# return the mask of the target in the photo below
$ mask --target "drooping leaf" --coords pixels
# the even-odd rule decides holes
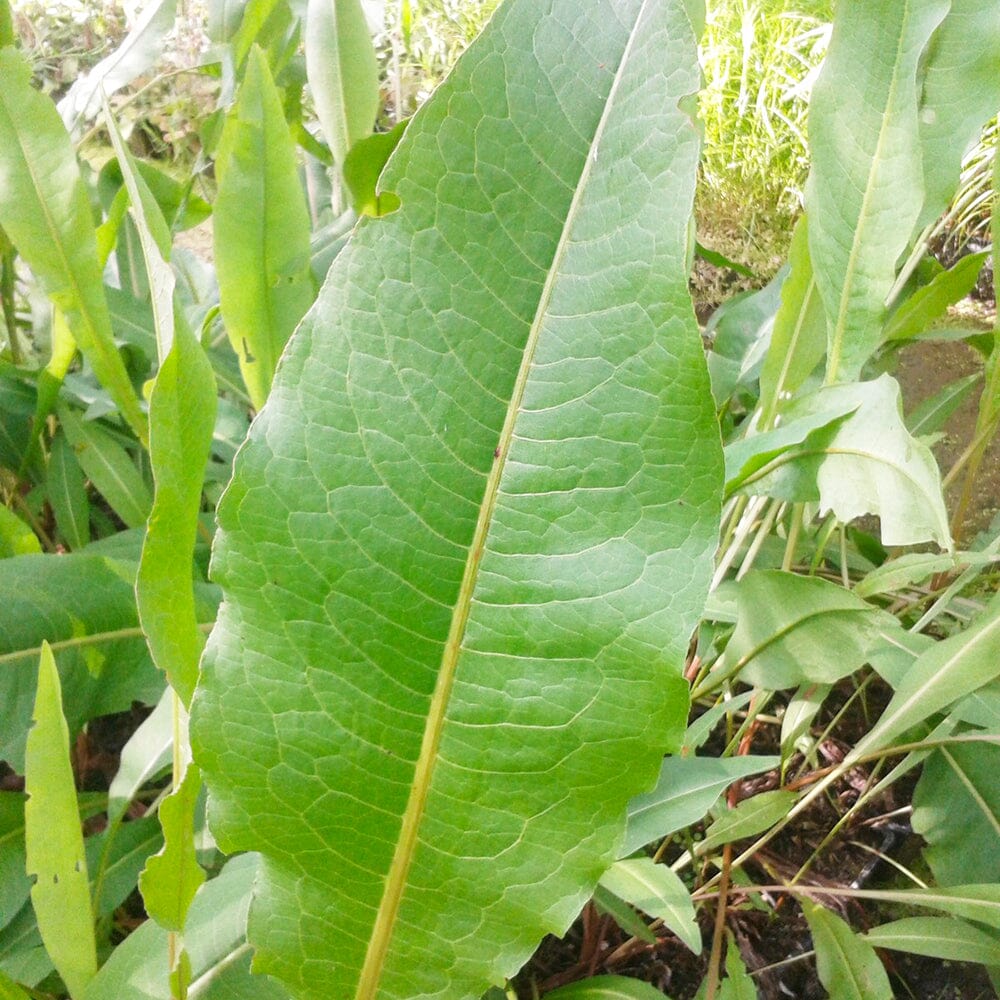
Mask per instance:
[[[664,749],[680,744],[688,698],[680,667],[706,592],[717,526],[721,463],[701,347],[687,291],[687,239],[699,140],[687,113],[699,82],[690,12],[698,5],[664,0],[557,1],[546,11],[531,0],[507,3],[408,128],[382,179],[402,200],[395,214],[361,222],[327,278],[322,298],[290,344],[268,405],[255,422],[221,509],[213,571],[228,593],[192,712],[192,742],[212,795],[214,832],[224,850],[256,845],[266,856],[249,929],[259,969],[280,976],[299,997],[473,996],[517,970],[546,931],[563,932],[615,856],[628,798],[652,783]]]
[[[119,441],[94,421],[83,419],[73,408],[59,404],[58,410],[60,425],[73,449],[80,466],[95,487],[115,512],[128,527],[139,527],[145,524],[152,506],[150,491],[134,461]]]
[[[25,786],[28,797],[25,807],[25,831],[27,870],[36,880],[31,890],[31,900],[46,949],[72,997],[78,996],[97,970],[96,944],[82,831],[69,752],[69,732],[63,713],[59,675],[48,643],[42,644],[32,728],[27,735]]]
[[[190,958],[194,983],[199,984],[198,1000],[287,1000],[288,995],[275,981],[264,975],[251,975],[249,968],[251,951],[244,939],[253,881],[258,869],[258,858],[251,854],[237,857],[228,862],[221,873],[201,888],[190,908],[186,925],[185,945]],[[167,932],[151,920],[146,922],[117,947],[84,992],[82,1000],[171,1000],[166,970]]]
[[[887,746],[902,733],[939,712],[949,705],[1000,675],[1000,594],[992,599],[984,611],[964,630],[936,644],[920,655],[907,672],[879,720],[856,745],[849,756],[856,758],[876,748]]]
[[[907,917],[875,927],[864,935],[863,939],[873,947],[908,952],[948,961],[976,962],[1000,967],[1000,943],[997,938],[966,922],[948,917]]]
[[[919,226],[932,222],[945,210],[957,187],[963,157],[979,136],[982,125],[995,115],[1000,104],[1000,75],[995,71],[1000,57],[1000,24],[989,6],[974,0],[951,0],[948,14],[938,28],[928,51],[922,82],[919,133],[922,155],[922,170],[925,193]]]
[[[60,430],[52,440],[48,464],[46,481],[48,496],[62,540],[72,551],[84,547],[90,539],[89,516],[89,506],[83,473],[72,448],[69,444],[64,433]]]
[[[965,297],[975,285],[989,252],[968,255],[960,259],[951,269],[942,271],[934,276],[929,283],[920,288],[895,311],[887,322],[883,336],[886,341],[910,339],[926,330],[931,322],[945,314],[948,308]]]
[[[633,978],[622,976],[595,976],[555,989],[545,995],[553,1000],[670,1000],[662,992],[647,982]]]
[[[974,743],[940,747],[924,765],[913,796],[912,828],[928,842],[923,854],[938,882],[945,885],[964,884],[973,881],[1000,881],[1000,788],[997,781],[997,769],[1000,764],[1000,748],[986,743]]]
[[[228,117],[216,161],[218,192],[213,213],[215,257],[223,319],[253,405],[259,410],[267,396],[278,358],[287,340],[315,297],[310,269],[310,221],[298,175],[293,142],[263,52],[252,50],[237,103]]]
[[[770,690],[790,688],[806,683],[831,683],[861,668],[883,630],[894,626],[894,619],[843,588],[817,577],[807,577],[775,570],[749,572],[737,585],[739,618],[718,670],[734,673],[741,681]]]
[[[68,129],[72,129],[80,122],[96,115],[101,107],[102,95],[107,98],[148,71],[162,55],[164,38],[174,26],[177,0],[149,0],[141,9],[130,31],[114,51],[97,63],[91,70],[79,76],[59,103],[58,110]]]
[[[12,48],[0,50],[0,222],[49,297],[64,314],[77,344],[141,441],[146,439],[146,422],[124,364],[114,344],[98,259],[90,206],[70,140],[52,102],[30,85],[30,68]]]
[[[883,545],[909,545],[932,539],[945,549],[952,545],[937,466],[929,449],[910,435],[903,422],[898,384],[887,374],[873,381],[827,387],[795,401],[783,414],[788,422],[852,403],[854,412],[831,430],[813,432],[800,449],[791,449],[746,479],[740,488],[745,492],[759,492],[793,502],[820,500],[821,511],[831,511],[844,523],[864,514],[879,515]]]
[[[307,75],[321,129],[336,163],[343,165],[349,150],[360,140],[371,134],[380,105],[379,69],[374,46],[364,13],[361,0],[309,0],[306,18],[305,49]]]
[[[357,214],[377,217],[394,211],[399,205],[398,197],[393,192],[382,192],[378,190],[378,181],[385,164],[401,138],[408,122],[404,120],[400,122],[389,132],[373,134],[357,141],[346,155],[343,164],[343,180],[350,193],[353,207]],[[322,0],[326,5],[332,0]]]
[[[694,908],[687,887],[668,866],[654,863],[649,857],[617,861],[601,878],[601,885],[631,905],[652,917],[660,919],[695,955],[702,953],[701,932],[696,922]]]
[[[665,757],[656,787],[651,791],[635,797],[629,804],[627,830],[621,853],[624,858],[657,839],[661,839],[702,819],[732,782],[780,766],[780,758],[749,756],[721,758]]]
[[[907,247],[924,201],[922,161],[918,113],[920,58],[934,30],[949,10],[949,0],[910,0],[904,3],[848,3],[839,9],[825,61],[810,98],[809,132],[812,167],[806,190],[810,250],[816,281],[828,319],[827,382],[857,379],[862,366],[879,343],[886,300],[895,279],[896,261]]]
[[[789,251],[789,274],[781,288],[781,304],[775,316],[769,349],[763,363],[760,376],[761,427],[770,430],[781,405],[802,386],[816,368],[826,351],[827,345],[826,322],[809,254],[807,216],[803,215],[795,226]]]
[[[150,917],[165,929],[179,932],[183,930],[189,909],[197,891],[205,880],[205,873],[197,862],[193,838],[195,808],[201,785],[201,776],[196,766],[189,764],[181,784],[160,805],[159,812],[165,843],[163,850],[149,859],[139,878],[139,885],[145,908]]]
[[[822,906],[807,900],[801,904],[811,931],[816,955],[817,970],[820,980],[831,996],[841,1000],[893,1000],[893,994],[887,974],[872,946],[859,936],[838,916]]]

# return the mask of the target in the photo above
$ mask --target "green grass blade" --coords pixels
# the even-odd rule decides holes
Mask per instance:
[[[142,441],[146,441],[146,421],[123,362],[114,343],[103,286],[90,205],[69,138],[51,101],[31,86],[29,67],[12,48],[0,49],[0,223],[55,305],[62,311],[77,342],[100,381],[118,405],[124,417]]]
[[[805,900],[802,904],[813,938],[819,978],[831,996],[841,1000],[892,1000],[893,994],[888,977],[872,946],[854,932],[842,919],[820,905]]]
[[[379,70],[374,47],[361,0],[309,0],[306,18],[305,47],[307,75],[323,134],[338,165],[343,165],[348,151],[360,140],[371,134],[380,105]]]
[[[396,213],[361,222],[327,278],[321,298],[290,343],[268,404],[255,422],[221,509],[213,572],[228,594],[192,708],[192,745],[212,794],[214,831],[224,849],[260,848],[266,859],[249,929],[258,968],[283,980],[297,997],[474,996],[520,967],[545,932],[563,933],[617,853],[627,800],[653,783],[664,749],[679,747],[688,705],[681,663],[705,598],[717,533],[722,464],[705,362],[687,288],[688,231],[698,157],[698,134],[687,112],[699,80],[691,4],[676,0],[558,0],[544,10],[533,0],[504,4],[440,89],[411,121],[381,180],[402,202]]]
[[[37,879],[30,892],[39,930],[47,951],[72,997],[78,998],[97,970],[96,946],[83,838],[69,753],[69,733],[62,709],[60,680],[50,648],[43,643],[39,666],[33,726],[27,737],[25,787],[29,797],[25,807],[25,827],[27,871]]]
[[[279,355],[291,333],[315,297],[310,268],[310,223],[305,197],[300,184],[293,142],[264,54],[257,48],[251,50],[246,75],[235,107],[227,119],[216,163],[219,186],[213,214],[215,256],[223,320],[254,406],[259,410],[267,396]]]
[[[910,0],[906,2],[845,4],[840,7],[824,66],[811,95],[809,133],[813,164],[806,191],[810,250],[818,288],[826,310],[829,328],[827,382],[853,380],[879,342],[886,300],[894,282],[896,261],[908,246],[924,200],[918,116],[918,62],[934,30],[948,11],[950,0]]]

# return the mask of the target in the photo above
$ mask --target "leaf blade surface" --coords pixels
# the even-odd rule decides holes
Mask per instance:
[[[721,463],[704,363],[686,289],[687,226],[699,143],[682,102],[697,89],[694,34],[684,3],[610,0],[585,8],[560,0],[544,11],[523,0],[506,6],[409,128],[382,181],[402,201],[398,212],[361,225],[333,266],[320,300],[294,337],[223,505],[214,572],[229,594],[193,707],[192,742],[213,796],[214,832],[227,847],[255,843],[266,856],[250,927],[261,969],[282,978],[297,996],[476,995],[520,966],[545,930],[566,927],[616,853],[627,798],[653,781],[662,750],[680,743],[687,698],[679,667],[705,594],[717,527]],[[325,858],[303,871],[301,856]]]

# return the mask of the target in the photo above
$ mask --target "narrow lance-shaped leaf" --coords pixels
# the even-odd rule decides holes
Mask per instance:
[[[681,741],[688,700],[680,666],[705,597],[718,526],[721,458],[704,360],[687,290],[687,238],[699,139],[688,113],[699,81],[690,4],[679,0],[515,1],[504,6],[409,127],[382,180],[402,201],[397,213],[361,223],[329,274],[321,299],[288,348],[268,405],[254,424],[221,510],[213,572],[228,593],[193,707],[192,742],[212,795],[213,828],[223,849],[260,848],[265,860],[248,931],[260,970],[282,978],[297,997],[477,996],[518,969],[546,931],[563,933],[616,855],[627,799],[653,782],[663,750]]]
[[[148,860],[139,878],[139,886],[148,915],[165,929],[179,932],[183,930],[188,911],[198,889],[205,882],[205,874],[197,862],[192,834],[195,808],[201,785],[201,777],[197,767],[189,765],[181,783],[160,805],[159,813],[165,840],[164,848]]]
[[[891,1000],[893,994],[887,974],[872,946],[859,936],[838,916],[821,906],[806,900],[802,905],[813,938],[819,978],[831,996],[841,1000]]]
[[[146,439],[146,422],[125,367],[114,344],[88,200],[70,140],[52,102],[31,86],[29,67],[13,48],[0,49],[0,223],[53,302],[65,315],[69,328],[104,388],[112,395],[123,415],[144,443]]]
[[[306,20],[305,47],[307,75],[322,130],[336,163],[342,166],[348,152],[357,141],[371,134],[379,108],[379,69],[373,42],[367,24],[361,0],[309,0]]]
[[[106,105],[105,116],[131,202],[131,211],[138,231],[150,285],[159,367],[150,396],[150,454],[155,490],[139,567],[136,594],[139,614],[154,661],[164,672],[186,706],[190,703],[197,677],[198,663],[204,643],[195,611],[193,558],[204,475],[214,429],[217,394],[210,362],[179,311],[175,318],[173,273],[163,254],[169,251],[169,234],[161,212],[136,168]]]
[[[807,379],[824,355],[827,344],[825,318],[809,254],[807,216],[803,215],[795,227],[789,252],[790,271],[781,288],[781,304],[775,317],[769,348],[761,369],[760,386],[761,430],[767,430],[772,426],[782,401],[788,399]]]
[[[29,797],[25,807],[25,831],[28,874],[37,877],[30,893],[42,939],[71,996],[78,997],[97,970],[96,948],[86,862],[75,787],[69,755],[69,733],[63,713],[59,677],[49,645],[44,643],[40,659],[33,725],[27,739],[25,787]]]
[[[910,0],[904,3],[848,3],[839,10],[824,66],[812,92],[809,117],[810,146],[813,162],[806,194],[811,256],[829,327],[827,382],[854,380],[879,341],[886,300],[894,280],[896,263],[908,244],[924,200],[918,121],[918,63],[930,36],[950,8],[949,0]]]
[[[315,298],[310,268],[310,225],[307,205],[298,177],[294,146],[263,52],[256,48],[251,51],[246,74],[237,103],[227,120],[217,159],[218,193],[213,214],[215,255],[223,319],[253,404],[259,410],[267,396],[279,355],[292,331]]]
[[[879,720],[855,746],[847,759],[856,759],[875,749],[888,746],[904,732],[1000,675],[1000,596],[996,596],[972,624],[961,632],[937,643],[918,657],[906,674]]]
[[[70,549],[75,550],[84,547],[89,540],[89,508],[84,477],[74,452],[63,432],[59,431],[53,439],[48,461],[46,483],[48,495],[62,539]]]

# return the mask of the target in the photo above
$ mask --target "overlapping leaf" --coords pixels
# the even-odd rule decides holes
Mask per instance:
[[[295,336],[221,505],[215,572],[228,597],[207,654],[192,719],[193,745],[212,792],[214,831],[226,850],[255,846],[266,855],[249,929],[260,969],[283,978],[299,997],[476,996],[520,967],[545,931],[563,932],[617,852],[627,798],[653,782],[662,750],[681,741],[687,697],[679,666],[705,594],[717,527],[721,463],[701,346],[686,288],[687,231],[699,142],[687,112],[698,83],[691,4],[677,0],[513,1],[504,7],[408,129],[382,180],[402,201],[397,213],[362,223],[332,268],[321,299]]]

